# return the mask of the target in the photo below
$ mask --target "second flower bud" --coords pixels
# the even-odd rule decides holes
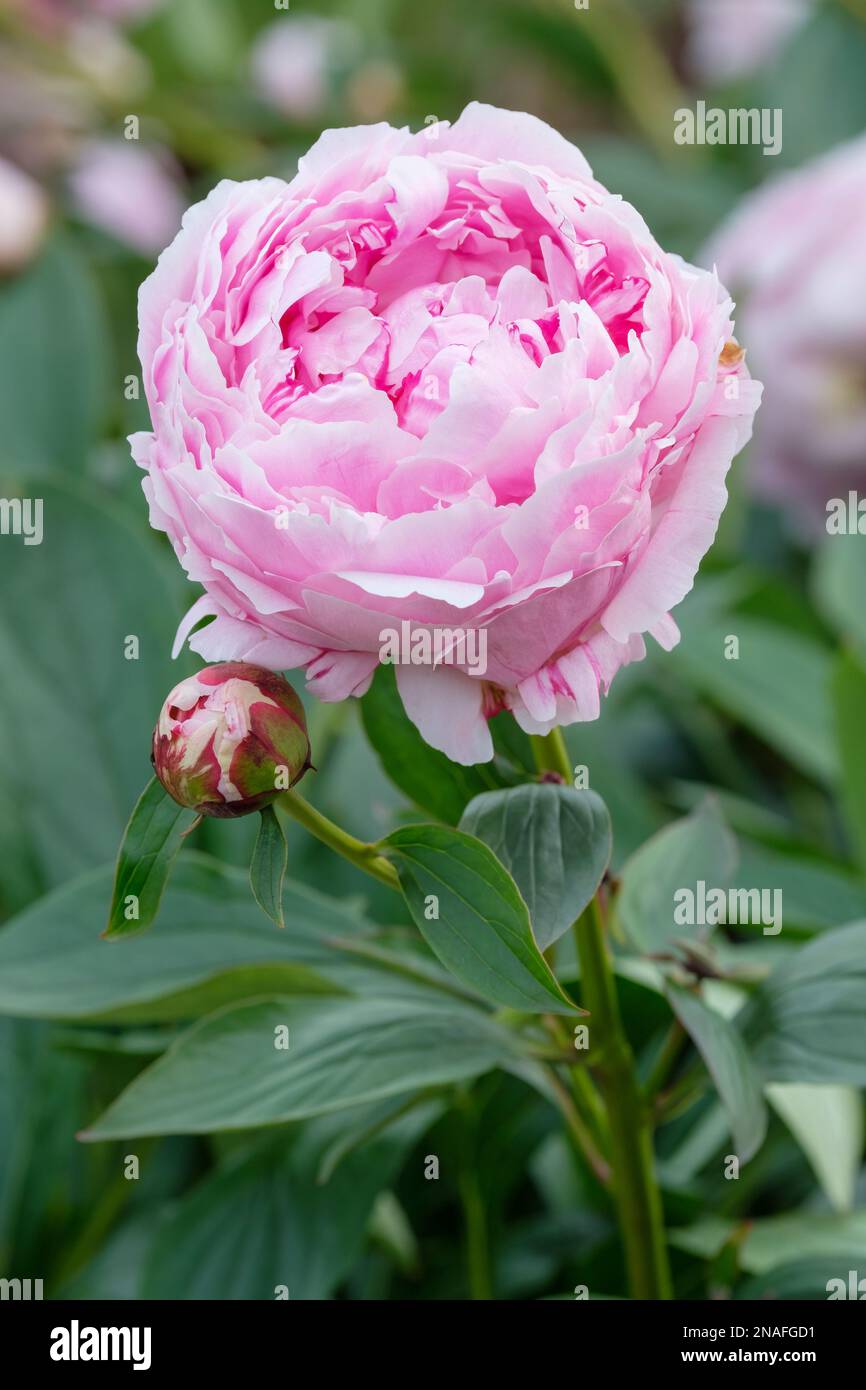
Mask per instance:
[[[180,682],[165,700],[153,737],[152,760],[157,777],[173,800],[204,815],[225,818],[241,816],[260,810],[301,779],[310,766],[310,747],[302,703],[290,683],[283,676],[253,664],[235,662],[211,666]]]

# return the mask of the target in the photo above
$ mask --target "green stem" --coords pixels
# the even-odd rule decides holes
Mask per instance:
[[[592,1132],[604,1150],[609,1149],[609,1129],[605,1108],[584,1063],[572,1063],[570,1070],[571,1075],[572,1091],[579,1109],[587,1116]]]
[[[464,1218],[468,1280],[471,1300],[488,1301],[494,1299],[486,1212],[483,1193],[479,1182],[477,1161],[478,1143],[478,1116],[471,1093],[459,1087],[455,1094],[456,1106],[461,1118],[457,1179],[457,1185]]]
[[[707,1088],[706,1071],[701,1065],[687,1070],[684,1075],[667,1090],[657,1094],[653,1099],[654,1115],[657,1123],[666,1123],[684,1113],[700,1098]]]
[[[598,898],[594,899],[574,927],[580,961],[582,1002],[589,1010],[593,1062],[608,1114],[615,1193],[631,1292],[635,1299],[670,1299],[672,1294],[660,1194],[654,1171],[650,1116],[638,1084],[633,1055],[623,1027]]]
[[[486,1216],[479,1187],[474,1175],[463,1174],[460,1186],[466,1226],[467,1258],[471,1299],[479,1301],[490,1301],[493,1297],[490,1273],[486,1223]]]
[[[555,1060],[568,1064],[574,1106],[586,1125],[600,1151],[605,1154],[609,1147],[609,1136],[607,1118],[602,1101],[589,1074],[586,1063],[577,1061],[566,1029],[562,1020],[553,1016],[547,1016],[545,1023],[552,1037],[556,1039],[560,1051]]]
[[[378,853],[376,846],[362,841],[351,835],[326,817],[296,792],[291,790],[282,792],[276,803],[318,839],[353,864],[398,891],[400,887],[397,872],[388,860]]]
[[[577,1149],[583,1156],[594,1175],[602,1186],[609,1187],[611,1180],[610,1167],[597,1146],[589,1127],[576,1104],[574,1095],[570,1094],[553,1069],[548,1069],[547,1074],[549,1083],[556,1097],[568,1131]]]
[[[559,774],[567,785],[572,785],[574,774],[561,729],[556,728],[546,735],[530,735],[530,741],[538,773],[553,772]]]
[[[634,1059],[624,1031],[597,897],[575,925],[584,1005],[589,1009],[594,1037],[593,1058],[608,1116],[614,1185],[632,1296],[639,1299],[669,1299],[672,1295],[660,1195],[654,1172],[650,1114],[637,1081]],[[286,791],[278,799],[283,809],[317,838],[359,868],[399,891],[397,872],[372,844],[363,842],[337,826],[294,791]],[[485,1213],[476,1173],[467,1164],[459,1182],[465,1217],[470,1286],[474,1300],[492,1298]],[[554,772],[571,785],[571,764],[561,731],[557,728],[545,737],[531,736],[538,772]],[[589,1099],[579,1090],[564,1108],[569,1126],[600,1177],[607,1169],[575,1104]]]
[[[490,1301],[493,1297],[485,1207],[476,1171],[470,1160],[463,1163],[459,1179],[459,1191],[464,1215],[468,1277],[471,1299],[475,1301]]]
[[[607,1113],[613,1181],[632,1297],[643,1299],[669,1299],[672,1293],[660,1195],[654,1171],[650,1112],[639,1087],[633,1055],[624,1030],[602,921],[599,897],[595,898],[575,926],[581,981],[582,1003],[590,1012],[593,1064]],[[570,786],[572,777],[571,764],[561,731],[557,728],[545,737],[531,736],[537,769],[558,773]]]
[[[644,1090],[648,1099],[653,1099],[666,1083],[687,1041],[688,1036],[677,1018],[676,1018],[671,1025],[660,1049],[658,1056],[646,1081]]]
[[[704,151],[697,147],[676,147],[673,142],[672,124],[674,112],[688,104],[686,95],[662,48],[656,40],[650,22],[638,12],[638,7],[623,0],[604,0],[603,4],[593,4],[576,18],[608,70],[623,109],[630,114],[635,124],[658,155],[669,164],[674,156],[698,164],[704,157]]]

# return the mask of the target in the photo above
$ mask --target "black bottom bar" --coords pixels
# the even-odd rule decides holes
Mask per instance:
[[[320,1356],[331,1372],[339,1365],[339,1349],[344,1347],[350,1368],[406,1374],[407,1320],[419,1316],[422,1340],[408,1356],[426,1380],[439,1362],[446,1371],[464,1362],[464,1354],[448,1333],[450,1327],[470,1335],[474,1362],[491,1368],[539,1331],[558,1340],[544,1343],[559,1365],[572,1363],[576,1374],[590,1365],[651,1375],[679,1367],[699,1372],[709,1366],[779,1369],[807,1366],[824,1376],[860,1357],[866,1324],[859,1310],[835,1302],[718,1302],[634,1303],[622,1301],[566,1300],[532,1304],[517,1316],[512,1306],[501,1323],[494,1304],[401,1304],[389,1320],[391,1305],[327,1303],[76,1302],[0,1302],[0,1333],[6,1365],[64,1376],[112,1371],[156,1375],[185,1370],[247,1377],[269,1367],[299,1371],[298,1357]]]

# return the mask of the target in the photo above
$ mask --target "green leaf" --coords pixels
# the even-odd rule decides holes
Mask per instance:
[[[834,1255],[845,1263],[836,1272],[838,1277],[846,1278],[849,1270],[848,1257],[853,1256],[862,1260],[862,1253],[866,1243],[866,1211],[861,1209],[854,1212],[841,1214],[836,1213],[796,1212],[753,1221],[739,1249],[739,1260],[741,1267],[751,1273],[760,1274],[792,1260]]]
[[[836,1258],[841,1264],[834,1273],[843,1278],[847,1276],[849,1259],[861,1259],[866,1239],[866,1209],[844,1214],[803,1211],[749,1221],[744,1231],[735,1221],[709,1216],[690,1227],[669,1231],[669,1241],[674,1246],[706,1259],[714,1259],[727,1242],[737,1235],[737,1256],[740,1267],[748,1273],[763,1274],[796,1261]]]
[[[658,1162],[659,1182],[669,1190],[688,1188],[693,1181],[717,1156],[729,1139],[730,1127],[727,1115],[717,1096],[706,1099],[699,1112],[689,1117],[689,1123],[681,1140],[671,1152]]]
[[[727,887],[737,867],[737,845],[714,798],[708,798],[699,808],[687,817],[670,825],[647,841],[625,864],[616,901],[618,919],[632,945],[645,954],[665,950],[672,938],[692,934],[698,940],[705,938],[713,928],[696,924],[678,925],[674,915],[679,905],[675,895],[686,892],[694,893],[696,906],[704,890]]]
[[[866,543],[860,534],[829,536],[817,552],[812,575],[812,588],[815,606],[846,642],[856,644],[861,654],[866,654],[866,607],[861,599],[866,590]]]
[[[380,1250],[403,1277],[417,1278],[421,1268],[420,1249],[409,1217],[405,1209],[392,1191],[384,1191],[378,1195],[370,1216],[367,1233],[371,1246]]]
[[[610,819],[604,802],[595,792],[549,783],[531,783],[518,788],[482,794],[469,803],[460,821],[460,829],[486,843],[513,877],[528,907],[533,935],[543,951],[567,931],[592,898],[609,864],[612,842]]]
[[[766,1134],[767,1116],[760,1081],[750,1059],[741,1035],[732,1024],[691,991],[671,985],[666,993],[673,1009],[697,1048],[712,1078],[727,1115],[737,1154],[742,1162],[747,1162],[759,1149]]]
[[[96,440],[106,397],[107,370],[106,333],[103,311],[90,269],[69,239],[57,236],[27,272],[5,283],[0,291],[0,417],[4,421],[0,445],[0,472],[14,476],[55,467],[66,472],[82,471],[88,451]],[[92,547],[80,553],[93,559],[97,551]],[[115,384],[119,392],[123,382],[119,375]]]
[[[851,653],[842,653],[837,662],[833,679],[833,693],[841,775],[842,800],[852,844],[861,869],[866,870],[866,718],[866,667]]]
[[[777,108],[784,111],[784,144],[778,160],[780,168],[795,168],[847,140],[860,135],[866,125],[866,93],[861,79],[866,59],[866,30],[861,17],[843,4],[820,4],[810,7],[810,22],[800,25],[764,80],[760,104],[770,109]],[[826,101],[826,74],[833,72],[833,101]]]
[[[282,895],[287,931],[276,933],[252,901],[247,874],[189,850],[180,856],[153,929],[120,947],[100,939],[99,930],[111,889],[111,871],[108,867],[86,875],[41,900],[7,924],[0,934],[0,1014],[61,1019],[101,1019],[145,1023],[192,1017],[236,999],[275,992],[336,992],[381,979],[383,990],[392,977],[329,945],[332,936],[350,940],[371,929],[359,913],[300,884],[288,882]],[[402,990],[407,984],[395,976]]]
[[[462,831],[431,825],[415,825],[398,829],[380,843],[383,851],[394,860],[414,922],[444,966],[485,998],[505,1006],[532,1011],[574,1012],[576,1008],[555,980],[532,935],[527,907],[513,879],[488,847]]]
[[[273,1300],[278,1286],[286,1286],[291,1301],[327,1299],[347,1274],[361,1249],[368,1219],[377,1195],[387,1187],[427,1117],[408,1114],[359,1153],[349,1154],[327,1184],[317,1179],[322,1150],[337,1140],[347,1118],[340,1114],[309,1122],[209,1175],[181,1200],[159,1231],[146,1263],[140,1297],[180,1300]]]
[[[859,1091],[853,1087],[829,1085],[771,1085],[766,1088],[767,1099],[783,1120],[806,1155],[828,1200],[837,1211],[851,1211],[854,1203],[864,1141],[863,1105]]]
[[[25,1020],[0,1019],[0,1248],[3,1252],[4,1274],[11,1273],[16,1251],[40,1249],[58,1227],[58,1194],[65,1184],[65,1207],[68,1211],[86,1184],[86,1164],[83,1168],[73,1135],[86,1112],[89,1077],[84,1060],[55,1049],[48,1028]]]
[[[143,1266],[154,1239],[155,1212],[149,1201],[133,1207],[128,1215],[120,1219],[106,1236],[101,1246],[85,1266],[66,1278],[60,1277],[57,1286],[57,1298],[93,1301],[132,1301],[140,1298],[140,1283]]]
[[[841,922],[850,921],[866,915],[866,884],[848,872],[822,860],[807,857],[802,851],[782,853],[758,843],[740,839],[740,866],[737,873],[738,886],[779,892],[781,896],[785,933],[792,927],[813,931],[837,926]]]
[[[866,920],[824,932],[789,956],[759,988],[738,1019],[754,1060],[767,1081],[866,1085],[866,1029],[862,1026],[866,1008]]]
[[[107,930],[102,934],[109,939],[133,934],[146,928],[155,920],[172,865],[182,843],[185,832],[194,822],[195,813],[180,806],[166,792],[155,776],[145,788],[132,813],[119,850]],[[130,920],[126,915],[131,909],[135,914]]]
[[[101,503],[90,488],[60,480],[32,479],[28,485],[44,502],[45,544],[27,548],[8,537],[0,548],[0,668],[15,676],[0,683],[0,851],[3,863],[31,862],[35,880],[30,895],[114,857],[132,807],[151,773],[148,739],[166,692],[183,675],[170,661],[172,636],[182,609],[174,602],[174,569],[144,531],[139,531],[121,508]]]
[[[821,781],[833,781],[837,771],[837,759],[831,733],[830,688],[830,652],[808,637],[755,618],[733,613],[721,621],[712,619],[690,629],[686,640],[669,656],[699,692],[739,721],[803,772]],[[739,643],[738,659],[725,659],[726,637],[737,636]]]
[[[446,1108],[445,1093],[441,1093],[434,1099],[426,1099],[423,1092],[411,1097],[391,1097],[369,1106],[355,1108],[347,1112],[339,1112],[339,1128],[329,1143],[323,1147],[316,1176],[319,1183],[327,1183],[346,1158],[362,1148],[368,1149],[372,1140],[383,1132],[392,1128],[411,1109],[425,1129],[441,1117]]]
[[[285,925],[282,903],[282,891],[288,859],[288,850],[283,829],[272,806],[266,806],[261,812],[260,828],[256,841],[250,868],[250,879],[253,895],[264,912],[282,929]]]
[[[838,1252],[774,1265],[762,1273],[749,1278],[738,1285],[733,1294],[735,1299],[753,1302],[759,1300],[774,1303],[796,1301],[824,1301],[835,1286],[830,1281],[843,1279],[847,1296],[848,1270],[841,1271]]]
[[[154,1134],[180,1134],[251,1128],[327,1113],[419,1089],[466,1080],[516,1058],[514,1039],[484,1014],[470,1006],[425,1004],[415,999],[334,998],[306,999],[286,997],[243,1003],[210,1016],[192,1027],[157,1061],[143,1071],[82,1137],[93,1140]]]
[[[364,728],[388,776],[416,805],[447,823],[456,824],[468,801],[481,792],[502,785],[502,779],[494,772],[492,763],[466,767],[453,762],[444,754],[430,747],[405,712],[398,692],[393,666],[379,667],[371,686],[361,703]]]

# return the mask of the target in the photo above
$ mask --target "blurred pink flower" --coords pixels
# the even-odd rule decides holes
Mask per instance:
[[[600,695],[620,666],[643,656],[646,632],[668,649],[680,636],[669,612],[690,589],[725,503],[725,473],[750,432],[761,389],[748,378],[732,336],[731,301],[714,276],[662,251],[635,209],[597,183],[580,151],[535,117],[472,103],[453,126],[441,122],[415,135],[384,125],[327,131],[302,160],[294,181],[224,182],[185,216],[183,230],[141,289],[139,350],[154,432],[132,436],[155,526],[167,532],[190,578],[206,587],[177,634],[181,642],[204,615],[216,615],[190,642],[206,659],[247,660],[278,669],[305,667],[310,691],[328,701],[364,693],[383,654],[383,634],[410,632],[428,652],[444,631],[485,637],[486,661],[397,665],[396,678],[405,709],[430,745],[467,764],[493,756],[487,718],[506,706],[530,733],[598,716]]]
[[[698,80],[722,83],[748,76],[773,60],[789,39],[806,21],[814,10],[814,0],[688,0],[689,35],[686,56],[690,70]]]
[[[70,175],[70,189],[74,206],[80,216],[146,256],[150,256],[162,250],[172,238],[180,225],[183,203],[179,182],[166,152],[140,146],[137,142],[121,140],[94,140],[84,146]]]
[[[0,157],[0,273],[8,273],[21,268],[35,255],[43,239],[48,224],[48,201],[40,185],[26,173]]]
[[[165,0],[10,0],[11,7],[31,22],[44,30],[55,32],[58,28],[65,29],[79,21],[97,16],[120,23],[130,23],[141,18],[161,5]]]
[[[165,0],[84,0],[85,5],[95,12],[109,18],[124,22],[128,22],[139,18],[157,9],[163,4]]]
[[[330,85],[336,70],[347,65],[360,49],[360,34],[353,24],[345,20],[324,17],[287,15],[263,29],[254,43],[250,58],[254,82],[265,99],[279,111],[297,120],[312,120],[328,107]]]
[[[826,502],[866,483],[866,136],[862,136],[795,171],[774,178],[748,197],[719,231],[701,257],[742,297],[741,324],[751,363],[766,384],[766,399],[753,449],[753,482],[758,493],[784,504],[801,525],[811,529],[826,520]]]

